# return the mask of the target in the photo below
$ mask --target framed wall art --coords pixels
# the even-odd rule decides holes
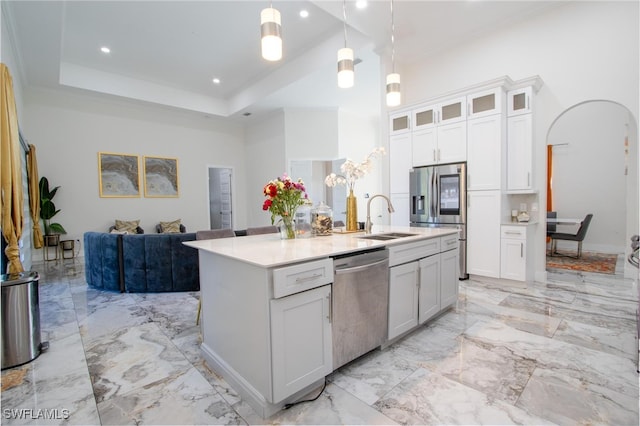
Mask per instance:
[[[178,176],[178,162],[177,158],[169,158],[148,156],[144,156],[143,160],[144,170],[144,189],[145,197],[179,197]]]
[[[140,197],[139,155],[98,152],[99,186],[100,197]]]

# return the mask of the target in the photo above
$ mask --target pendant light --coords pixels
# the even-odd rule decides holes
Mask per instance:
[[[272,7],[270,2],[270,7],[266,8],[261,11],[261,44],[262,56],[265,60],[272,61],[279,61],[282,57],[281,19],[280,12]]]
[[[347,35],[346,12],[346,0],[343,0],[343,15],[344,37],[344,47],[338,50],[337,58],[338,74],[337,73],[338,85],[341,88],[351,88],[354,84],[354,53],[352,49],[347,47]]]
[[[393,0],[390,0],[391,20],[391,51],[392,73],[388,74],[386,78],[386,102],[387,106],[392,107],[400,105],[401,101],[400,84],[400,75],[395,72],[395,49],[394,26],[394,21]]]

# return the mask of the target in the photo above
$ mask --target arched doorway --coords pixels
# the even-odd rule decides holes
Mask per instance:
[[[605,100],[593,100],[580,103],[569,108],[560,114],[551,125],[547,135],[547,145],[551,147],[551,194],[547,193],[547,200],[552,202],[552,209],[564,217],[584,218],[587,213],[592,213],[594,217],[584,242],[585,250],[628,254],[630,250],[629,237],[638,233],[639,224],[638,213],[638,158],[637,121],[626,107],[618,103]],[[630,266],[625,265],[626,274],[638,274]]]

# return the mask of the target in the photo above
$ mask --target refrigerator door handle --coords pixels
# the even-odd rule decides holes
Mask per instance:
[[[434,193],[433,201],[434,205],[435,217],[439,218],[440,216],[440,195],[439,188],[440,184],[439,179],[439,175],[438,171],[434,171],[434,176],[433,195]]]

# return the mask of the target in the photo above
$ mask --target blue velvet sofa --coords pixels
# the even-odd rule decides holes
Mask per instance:
[[[156,292],[199,291],[199,264],[197,250],[181,244],[185,241],[195,240],[195,233],[125,235],[94,232],[86,232],[84,236],[85,264],[85,273],[87,282],[91,287],[106,290],[126,292]]]

